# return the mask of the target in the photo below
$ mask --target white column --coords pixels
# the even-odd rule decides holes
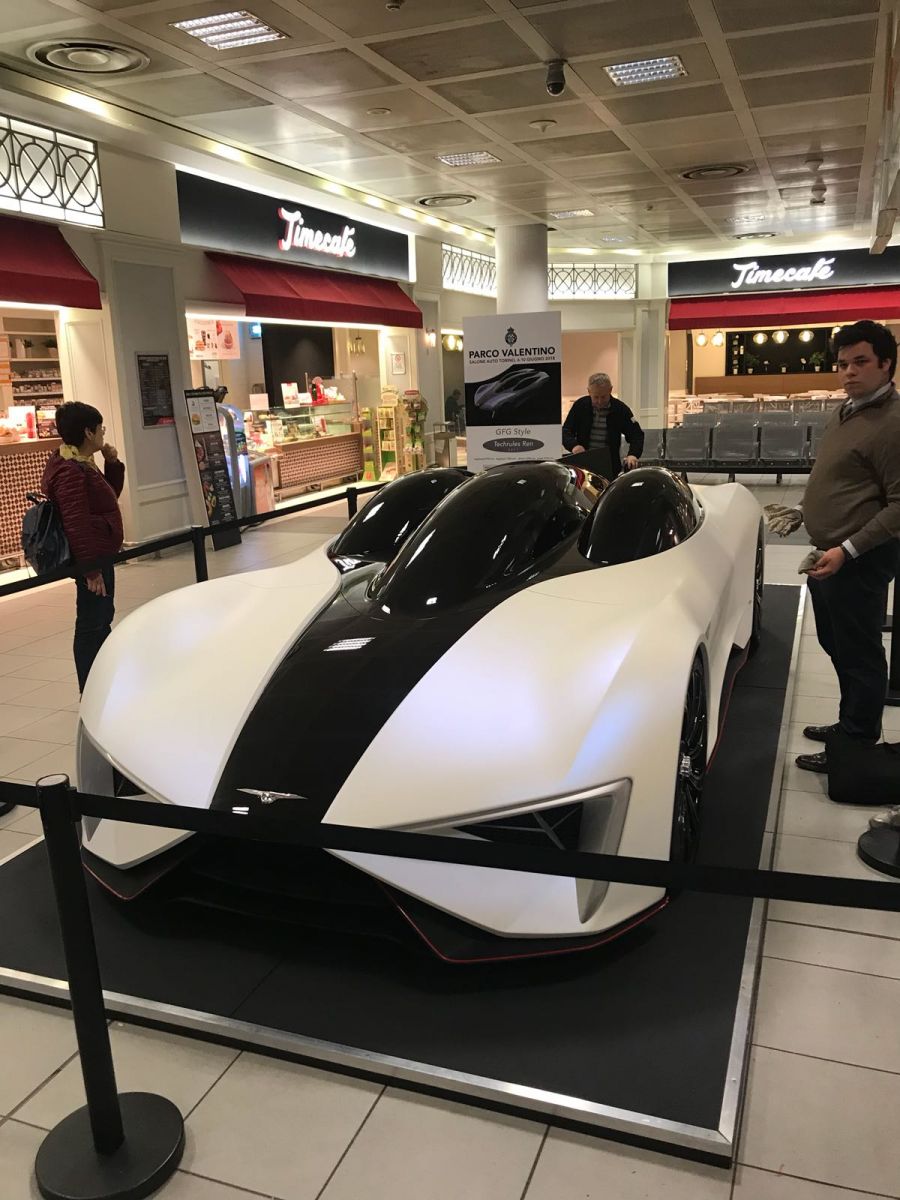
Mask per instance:
[[[548,309],[548,255],[546,226],[539,224],[498,227],[495,235],[497,271],[497,313],[537,312]]]

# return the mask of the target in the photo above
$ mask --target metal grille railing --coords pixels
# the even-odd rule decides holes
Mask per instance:
[[[579,299],[633,299],[636,293],[636,267],[632,265],[589,263],[552,263],[548,269],[548,296],[554,300]],[[443,285],[446,289],[493,297],[497,295],[496,260],[492,256],[444,243],[443,248]]]
[[[94,226],[103,226],[103,211],[97,145],[92,141],[0,114],[0,209]]]
[[[478,295],[495,297],[497,292],[496,271],[496,260],[492,256],[449,244],[442,244],[443,286],[450,290],[456,290]]]
[[[548,270],[549,297],[554,300],[577,299],[634,299],[636,288],[636,269],[634,265],[605,264],[552,263]]]

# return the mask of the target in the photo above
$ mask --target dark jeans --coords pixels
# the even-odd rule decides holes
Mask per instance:
[[[848,559],[837,573],[823,580],[808,579],[819,643],[831,659],[838,677],[841,695],[839,725],[848,735],[873,740],[879,739],[888,678],[886,657],[882,640],[882,628],[888,584],[897,572],[900,544],[894,539],[854,559]]]
[[[82,576],[76,578],[76,617],[73,648],[79,692],[83,691],[90,669],[99,650],[111,631],[111,625],[114,615],[114,569],[112,565],[101,569],[107,596],[98,596],[90,591]]]

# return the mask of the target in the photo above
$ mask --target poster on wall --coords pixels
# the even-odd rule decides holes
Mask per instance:
[[[236,321],[223,320],[212,317],[190,317],[187,321],[191,360],[227,360],[240,358],[240,346],[238,325]]]
[[[147,354],[137,353],[136,357],[143,428],[150,428],[174,425],[174,410],[168,354]]]
[[[556,459],[562,454],[561,431],[561,315],[553,311],[464,318],[464,367],[468,469],[477,472],[506,461],[526,459]]]
[[[237,515],[229,476],[217,409],[213,391],[209,387],[184,390],[193,447],[208,524],[212,526],[235,519]]]

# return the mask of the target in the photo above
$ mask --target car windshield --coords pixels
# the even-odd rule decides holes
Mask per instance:
[[[499,590],[511,589],[536,572],[548,555],[578,534],[589,514],[598,493],[596,479],[561,464],[543,462],[508,465],[482,474],[456,489],[410,538],[374,583],[370,596],[386,611],[427,617],[466,603],[490,598]]]

